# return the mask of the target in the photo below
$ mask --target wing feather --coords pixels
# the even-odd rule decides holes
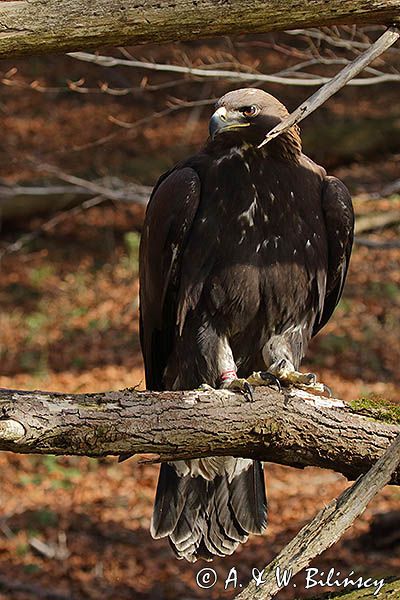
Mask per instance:
[[[328,269],[325,295],[322,312],[319,320],[314,324],[313,336],[327,323],[341,297],[348,269],[353,242],[354,222],[354,213],[350,194],[346,186],[339,179],[326,175],[322,190],[322,208],[326,227],[328,246]]]
[[[162,377],[171,350],[176,321],[177,304],[182,256],[199,203],[201,186],[199,177],[195,170],[189,167],[181,167],[166,174],[159,181],[154,190],[147,208],[140,246],[140,335],[145,367],[147,389],[163,390]]]

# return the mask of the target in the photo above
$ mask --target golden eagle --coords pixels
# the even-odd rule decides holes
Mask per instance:
[[[201,384],[239,389],[251,395],[251,385],[268,384],[277,379],[307,388],[322,390],[313,374],[297,372],[310,340],[328,321],[342,293],[352,247],[354,218],[350,195],[345,185],[303,154],[298,127],[294,127],[259,149],[266,134],[289,113],[276,98],[259,89],[248,88],[229,92],[220,99],[210,122],[210,136],[204,148],[197,154],[179,163],[159,178],[147,208],[140,249],[140,330],[148,390],[184,390],[198,388]],[[218,457],[161,464],[151,530],[154,538],[167,536],[177,556],[192,561],[228,555],[252,533],[261,533],[266,525],[267,504],[262,466],[259,461],[229,457]]]

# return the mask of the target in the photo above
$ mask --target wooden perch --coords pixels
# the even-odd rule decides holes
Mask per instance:
[[[80,0],[21,0],[0,3],[0,58],[18,55],[61,52],[106,46],[145,43],[157,43],[217,36],[338,24],[391,23],[400,17],[400,0],[353,0],[345,2],[341,0],[302,0],[287,0],[283,2],[258,0],[219,2],[212,0],[177,0],[166,2],[155,0]]]
[[[281,393],[266,387],[256,389],[254,402],[248,402],[241,396],[225,390],[164,392],[140,392],[134,389],[102,393],[76,395],[0,389],[0,450],[24,453],[42,453],[96,456],[151,453],[160,461],[221,455],[231,455],[255,458],[300,468],[314,466],[333,469],[352,479],[367,471],[379,457],[400,431],[400,420],[397,407],[386,413],[392,424],[370,419],[372,413],[362,416],[363,407],[353,409],[342,401],[319,397],[294,388]],[[392,483],[400,484],[400,469],[393,474]]]

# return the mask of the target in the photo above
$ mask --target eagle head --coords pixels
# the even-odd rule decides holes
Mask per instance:
[[[229,92],[220,98],[216,105],[216,109],[210,120],[209,129],[211,140],[218,140],[228,145],[234,145],[238,143],[246,143],[258,146],[263,140],[268,132],[279,123],[288,115],[287,109],[280,101],[270,94],[257,88],[244,88]],[[298,130],[293,128],[292,135],[296,134],[300,140]],[[223,138],[219,137],[223,134]]]

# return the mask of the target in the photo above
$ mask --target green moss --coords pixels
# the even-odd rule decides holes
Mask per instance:
[[[351,402],[350,405],[354,413],[365,415],[375,420],[388,423],[399,424],[400,426],[400,405],[392,403],[385,399],[377,395],[372,394],[369,396],[360,398]]]

